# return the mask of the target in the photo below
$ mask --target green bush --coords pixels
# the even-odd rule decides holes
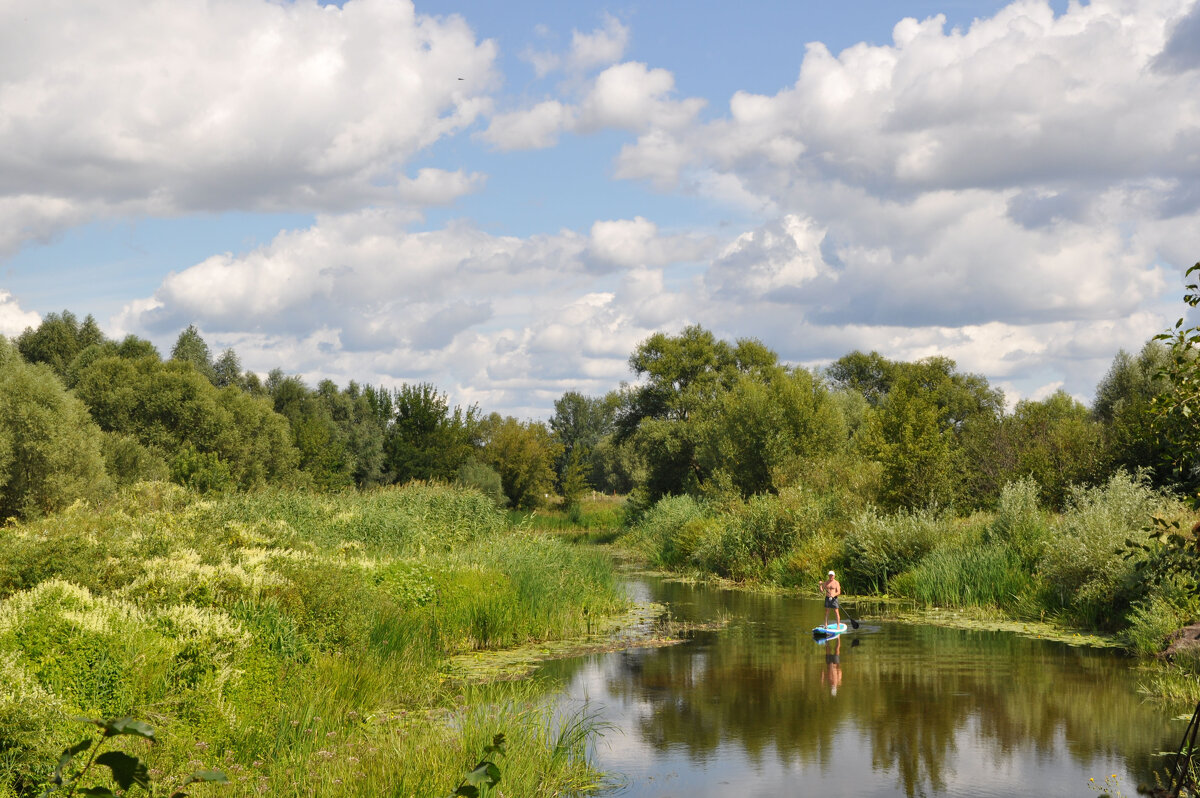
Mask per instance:
[[[847,585],[860,591],[871,589],[886,592],[891,578],[913,567],[940,542],[953,534],[952,519],[931,509],[903,511],[890,515],[882,515],[877,508],[869,508],[854,519],[845,541],[846,577],[853,584]]]
[[[705,511],[700,503],[689,495],[667,497],[657,502],[644,513],[639,521],[625,538],[627,543],[642,553],[654,564],[671,567],[688,563],[698,538],[696,525],[688,529],[690,523],[704,518]]]
[[[1132,599],[1143,591],[1133,578],[1133,564],[1123,557],[1126,539],[1140,535],[1151,516],[1170,512],[1175,503],[1147,485],[1144,478],[1121,472],[1099,487],[1073,487],[1067,509],[1059,519],[1038,563],[1039,572],[1047,585],[1046,601],[1052,606],[1066,611],[1076,623],[1113,628],[1119,622]]]
[[[1021,559],[1024,564],[1031,567],[1040,558],[1051,537],[1051,531],[1045,515],[1039,505],[1040,487],[1031,477],[1024,477],[1019,480],[1008,483],[1002,488],[994,518],[989,530],[989,537],[1007,544]]]

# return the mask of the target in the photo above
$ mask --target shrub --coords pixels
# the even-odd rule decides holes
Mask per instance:
[[[1143,476],[1133,476],[1121,471],[1100,487],[1073,487],[1067,510],[1059,520],[1038,564],[1040,573],[1050,588],[1046,599],[1051,604],[1068,610],[1077,623],[1111,627],[1120,619],[1129,603],[1142,590],[1132,579],[1134,571],[1131,562],[1123,557],[1125,540],[1139,532],[1151,516],[1169,511],[1171,501],[1148,486]]]
[[[690,495],[666,497],[658,501],[647,511],[625,539],[628,543],[641,552],[655,564],[671,566],[687,562],[699,537],[700,527],[693,525],[690,530],[686,529],[690,522],[701,520],[705,515],[703,507]]]
[[[855,517],[845,542],[847,565],[847,576],[854,579],[854,586],[860,589],[868,587],[886,592],[890,578],[914,566],[944,538],[952,533],[950,518],[930,509],[898,512],[892,515],[883,515],[875,508],[870,508]]]
[[[1036,562],[1043,552],[1050,538],[1051,530],[1039,505],[1040,487],[1031,477],[1024,477],[1019,480],[1008,483],[1002,488],[993,522],[989,530],[989,537],[1007,544],[1021,558],[1022,562],[1028,566]]]

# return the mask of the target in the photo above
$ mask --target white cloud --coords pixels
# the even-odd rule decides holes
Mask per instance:
[[[9,291],[0,290],[0,334],[11,338],[19,335],[28,327],[35,327],[39,325],[41,320],[39,315],[35,312],[22,310],[16,298]]]
[[[119,212],[161,214],[234,209],[338,210],[374,203],[445,201],[473,187],[478,178],[452,173],[405,176],[403,166],[416,152],[465,127],[489,108],[488,92],[496,85],[494,43],[478,41],[462,18],[418,16],[408,0],[356,0],[341,8],[313,3],[277,3],[266,0],[154,0],[135,4],[51,0],[0,11],[0,225],[19,241],[41,238],[80,218]]]
[[[675,130],[691,123],[707,103],[700,98],[674,99],[674,76],[667,70],[650,68],[640,62],[627,62],[608,67],[586,84],[580,101],[576,105],[549,99],[526,109],[497,114],[481,137],[500,150],[545,148],[554,145],[562,132],[592,133],[608,127],[638,132],[649,130]]]
[[[620,61],[630,40],[630,28],[612,15],[605,12],[602,25],[587,34],[573,29],[571,46],[568,52],[563,54],[529,49],[521,56],[532,65],[537,76],[541,78],[561,68],[573,73],[581,73]],[[548,32],[544,28],[538,32],[544,35]]]
[[[492,117],[489,127],[481,134],[482,138],[500,150],[545,149],[554,145],[562,131],[574,128],[575,110],[553,99],[538,104],[527,110],[498,114]]]
[[[247,367],[264,372],[277,366],[306,377],[393,383],[426,379],[462,398],[489,397],[489,409],[522,412],[548,407],[565,389],[602,393],[627,376],[626,360],[637,342],[692,310],[689,297],[667,288],[664,274],[714,249],[711,239],[663,232],[645,218],[597,222],[588,236],[569,231],[525,238],[494,236],[460,223],[429,232],[408,232],[403,212],[373,210],[353,214],[320,216],[310,228],[281,232],[271,243],[246,254],[219,254],[166,277],[153,296],[129,303],[113,321],[110,334],[139,333],[167,346],[186,324],[196,323],[214,348],[235,347]]]

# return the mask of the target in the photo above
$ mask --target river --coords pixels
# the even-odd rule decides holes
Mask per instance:
[[[861,628],[821,645],[810,634],[825,614],[819,600],[756,594],[638,577],[629,584],[635,598],[666,603],[677,620],[709,621],[723,613],[730,619],[725,629],[701,632],[679,645],[586,656],[544,664],[542,673],[563,683],[563,709],[588,712],[610,726],[596,746],[595,763],[619,782],[608,794],[636,798],[793,795],[860,796],[1082,796],[1113,775],[1127,796],[1165,764],[1154,752],[1176,748],[1185,724],[1139,694],[1135,662],[1113,651],[1082,648],[1000,632],[974,631],[863,619]]]

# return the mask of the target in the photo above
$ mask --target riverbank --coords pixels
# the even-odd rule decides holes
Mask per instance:
[[[62,750],[84,734],[74,716],[136,715],[156,727],[159,744],[129,748],[149,764],[156,784],[172,790],[186,773],[202,768],[221,768],[234,782],[221,795],[355,796],[447,794],[496,733],[505,733],[504,779],[506,794],[549,795],[595,788],[601,779],[588,763],[589,722],[554,713],[541,685],[527,682],[476,683],[454,677],[453,659],[477,652],[574,640],[630,608],[609,558],[511,525],[481,494],[424,484],[367,493],[325,494],[279,491],[202,499],[165,484],[143,484],[97,509],[79,505],[49,518],[0,528],[0,788],[0,797],[36,795]]]

